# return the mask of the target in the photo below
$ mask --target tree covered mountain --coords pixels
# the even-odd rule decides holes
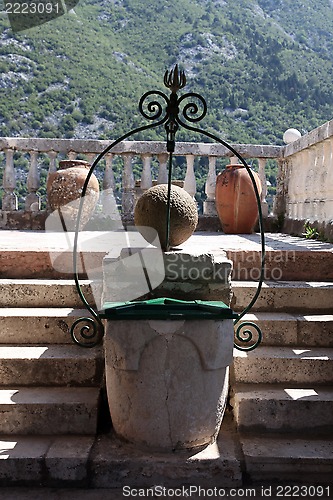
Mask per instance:
[[[0,17],[0,136],[9,136],[97,138],[112,139],[135,127],[145,123],[138,111],[138,101],[145,91],[155,89],[164,91],[163,74],[177,62],[186,71],[188,83],[186,90],[200,93],[207,99],[208,113],[201,126],[217,133],[230,142],[265,144],[281,144],[283,132],[291,126],[305,132],[332,118],[333,100],[332,55],[333,0],[176,0],[81,0],[72,12],[43,25],[14,34],[5,13]],[[158,130],[134,138],[163,139]],[[203,140],[182,131],[180,139]]]

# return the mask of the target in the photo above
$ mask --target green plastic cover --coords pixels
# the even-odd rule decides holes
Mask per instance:
[[[143,301],[115,302],[106,302],[98,315],[103,319],[117,320],[158,319],[195,319],[200,320],[233,319],[239,317],[223,301],[203,301],[199,300],[189,301],[178,300],[170,298],[157,298]]]

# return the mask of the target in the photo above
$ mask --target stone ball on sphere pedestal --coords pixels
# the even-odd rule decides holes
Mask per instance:
[[[144,226],[155,229],[158,233],[162,249],[166,248],[167,208],[168,188],[168,184],[160,184],[148,189],[139,199],[135,207],[134,216],[135,225],[141,228],[139,230],[146,240],[151,243],[151,231],[145,231]],[[196,203],[190,195],[183,189],[177,186],[171,185],[169,245],[172,247],[178,246],[189,238],[195,230],[198,222],[198,213]]]
[[[293,142],[301,137],[301,133],[296,129],[295,128],[291,128],[287,130],[286,130],[283,135],[283,139],[286,144]]]

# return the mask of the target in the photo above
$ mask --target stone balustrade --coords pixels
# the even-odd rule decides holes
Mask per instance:
[[[40,157],[43,157],[43,165],[48,164],[48,172],[44,172],[44,177],[57,169],[58,159],[73,159],[80,157],[92,162],[111,142],[100,140],[52,139],[34,138],[0,138],[0,160],[3,171],[2,190],[2,209],[0,213],[0,227],[5,228],[15,227],[34,228],[41,228],[47,212],[47,200],[44,200],[44,210],[41,209],[40,191],[42,170]],[[150,187],[154,180],[158,183],[167,183],[168,159],[165,142],[141,141],[124,141],[114,147],[110,153],[106,155],[100,174],[100,179],[103,190],[102,203],[104,212],[108,213],[110,202],[107,195],[116,189],[116,172],[113,166],[117,157],[121,158],[122,170],[118,200],[124,217],[131,217],[139,187],[139,193]],[[197,183],[195,161],[196,157],[207,158],[207,176],[204,189],[206,198],[203,204],[203,214],[207,216],[215,216],[215,186],[217,171],[217,162],[222,158],[231,157],[230,151],[222,145],[214,143],[193,143],[183,142],[176,145],[175,156],[183,159],[185,175],[183,181],[184,189],[194,197],[197,192]],[[268,211],[266,196],[266,182],[265,165],[268,158],[280,160],[284,148],[277,146],[247,145],[232,145],[246,160],[258,159],[258,172],[263,185],[262,200],[263,215],[267,215]],[[25,179],[21,180],[26,183],[26,195],[23,207],[19,207],[16,193],[18,168],[14,157],[19,153],[28,159],[28,170]],[[135,179],[133,163],[139,166],[140,179]]]
[[[284,231],[298,234],[304,231],[304,225],[307,221],[329,238],[333,238],[333,119],[286,146],[283,151],[283,156],[279,163],[280,167],[277,183],[277,194],[274,209],[276,215],[281,215],[284,219]]]

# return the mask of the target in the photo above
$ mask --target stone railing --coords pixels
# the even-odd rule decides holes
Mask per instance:
[[[110,142],[108,141],[88,140],[26,138],[0,138],[0,160],[3,171],[2,190],[2,208],[0,212],[0,228],[23,228],[42,229],[47,211],[47,200],[44,200],[45,209],[41,210],[40,184],[41,174],[41,156],[44,164],[48,164],[48,173],[56,171],[58,159],[74,159],[78,157],[86,159],[91,162]],[[116,185],[114,164],[117,157],[122,158],[120,200],[123,217],[131,217],[137,194],[150,187],[153,182],[152,170],[156,172],[155,179],[157,183],[167,182],[167,158],[165,142],[124,141],[116,146],[106,157],[100,176],[103,191],[108,192],[114,190]],[[184,143],[176,145],[175,157],[184,157],[185,164],[184,189],[194,197],[197,191],[197,182],[194,162],[196,157],[204,157],[208,159],[207,177],[205,183],[205,192],[206,198],[203,204],[203,216],[215,216],[215,188],[217,165],[219,159],[232,156],[230,151],[221,145],[212,143]],[[269,213],[266,200],[267,186],[265,170],[266,161],[271,158],[281,161],[283,147],[254,145],[232,145],[245,159],[258,159],[258,172],[262,182],[262,209],[265,217]],[[16,191],[18,169],[15,158],[19,153],[29,160],[25,178],[19,180],[26,183],[26,193],[23,206],[19,209]],[[136,181],[133,170],[133,163],[139,164],[140,179]],[[108,202],[107,197],[103,197],[102,202],[106,208]],[[44,171],[44,178],[48,175]]]
[[[274,209],[276,215],[280,215],[284,220],[283,227],[284,231],[298,234],[302,233],[307,222],[328,238],[333,239],[333,119],[295,141],[289,144],[284,148],[282,161],[279,162],[280,168],[277,183],[277,192]]]

